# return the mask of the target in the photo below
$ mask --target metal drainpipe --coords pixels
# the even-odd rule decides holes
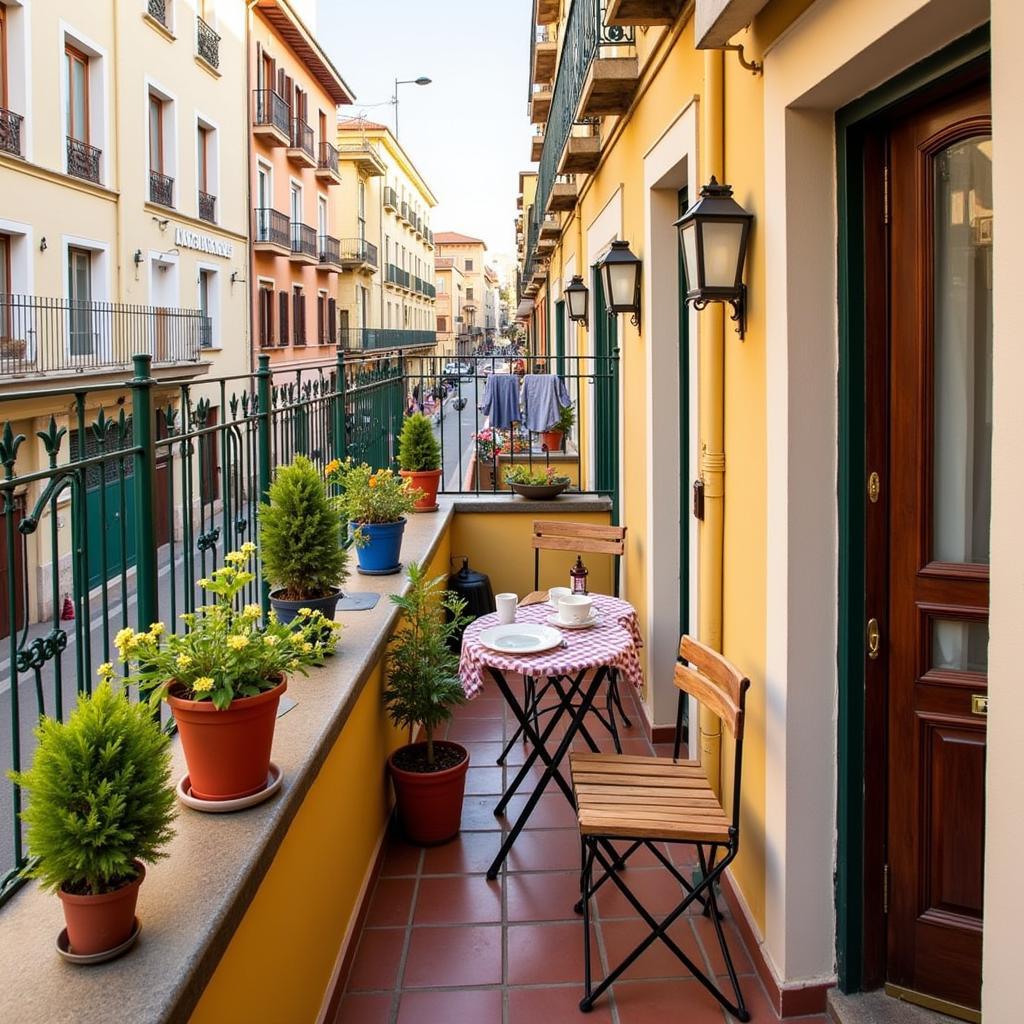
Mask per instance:
[[[700,341],[699,412],[701,446],[700,471],[704,486],[704,517],[699,530],[699,558],[701,589],[699,609],[699,632],[701,641],[717,651],[722,647],[722,616],[725,472],[724,430],[724,316],[722,303],[712,303],[701,315]],[[705,100],[702,110],[702,181],[707,181],[713,173],[724,182],[724,55],[722,51],[709,50],[704,53]],[[721,793],[721,721],[705,706],[701,704],[699,720],[701,762],[713,791]]]
[[[257,293],[256,265],[254,244],[255,226],[252,173],[254,152],[253,113],[252,49],[253,45],[252,13],[257,0],[249,0],[246,4],[244,37],[244,51],[246,84],[245,115],[246,169],[247,173],[246,190],[247,209],[245,213],[247,220],[250,243],[247,248],[246,299],[247,305],[246,318],[249,328],[247,335],[248,339],[250,372],[256,374],[258,364],[256,332],[258,328],[253,312],[254,299]],[[275,311],[272,304],[271,318]]]
[[[113,1],[113,114],[112,125],[113,143],[116,151],[114,172],[116,176],[115,188],[118,194],[115,222],[116,226],[115,263],[117,296],[120,302],[128,301],[125,291],[125,275],[122,263],[122,247],[124,239],[124,206],[122,171],[122,147],[126,140],[122,137],[121,112],[119,41],[119,16],[117,0]],[[144,187],[148,188],[148,175]],[[144,200],[149,197],[146,193]],[[151,300],[147,294],[147,301]]]

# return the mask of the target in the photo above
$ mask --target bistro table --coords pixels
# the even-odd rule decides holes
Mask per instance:
[[[491,675],[515,717],[522,732],[534,747],[494,810],[499,816],[538,758],[545,764],[544,772],[507,835],[486,876],[493,880],[549,783],[554,780],[574,808],[573,791],[558,769],[577,734],[581,734],[592,748],[597,749],[583,722],[608,674],[613,670],[638,689],[643,682],[638,650],[641,645],[636,612],[625,600],[592,594],[599,623],[586,629],[561,629],[562,645],[530,656],[496,652],[479,642],[480,632],[498,623],[496,614],[485,615],[469,625],[464,633],[459,675],[467,698],[476,697],[483,689],[485,672]],[[535,679],[546,677],[560,699],[542,731],[534,724],[531,706],[519,700],[505,674],[514,673]],[[516,622],[545,623],[554,610],[546,602],[518,607]],[[566,729],[553,753],[546,747],[561,719],[568,719]]]

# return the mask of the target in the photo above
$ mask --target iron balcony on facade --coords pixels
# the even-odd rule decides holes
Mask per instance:
[[[409,223],[410,219],[410,211],[409,204],[403,201],[400,206],[399,215],[404,222]]]
[[[314,149],[314,138],[312,128],[301,118],[296,117],[291,119],[290,138],[287,154],[289,160],[301,166],[312,168],[317,167],[317,161]]]
[[[575,207],[578,195],[577,186],[570,176],[566,176],[565,180],[554,181],[549,194],[548,203],[548,210],[555,212],[571,212]]]
[[[149,354],[157,364],[196,363],[211,333],[210,319],[197,310],[20,295],[0,294],[0,321],[5,325],[0,342],[0,382],[19,376],[57,376],[127,369],[136,354]]]
[[[174,178],[157,171],[151,170],[149,174],[149,202],[170,208],[174,208]]]
[[[682,11],[685,0],[607,0],[606,22],[607,26],[635,26],[673,25]]]
[[[381,157],[369,140],[363,140],[358,142],[344,143],[338,147],[339,160],[353,162],[361,172],[369,176],[383,176],[386,172],[386,167]]]
[[[68,174],[96,183],[100,182],[100,166],[101,150],[75,138],[67,137],[66,141],[67,165]]]
[[[531,137],[531,152],[530,156],[531,162],[539,162],[543,147],[544,139],[543,131],[539,131]]]
[[[552,100],[552,93],[549,87],[544,86],[533,91],[531,95],[530,112],[530,119],[532,124],[545,124],[549,118]]]
[[[321,261],[317,242],[317,233],[313,227],[299,222],[292,222],[290,226],[291,230],[290,241],[290,257],[293,262],[310,265],[315,265]]]
[[[289,146],[291,142],[291,113],[289,103],[272,89],[258,89],[253,92],[254,105],[253,114],[253,134],[272,146]]]
[[[316,177],[329,185],[340,185],[342,181],[339,167],[338,152],[335,146],[325,140],[320,140],[319,153],[316,171]]]
[[[340,330],[339,347],[352,351],[382,351],[413,348],[434,347],[437,339],[436,331],[374,328],[350,328]]]
[[[271,208],[255,208],[254,213],[253,246],[255,252],[271,253],[278,255],[289,255],[291,251],[290,221],[287,215]]]
[[[536,11],[536,20],[539,25],[547,25],[557,23],[559,19],[561,5],[560,0],[537,0]]]
[[[197,48],[197,57],[203,61],[210,67],[216,70],[219,69],[219,47],[221,36],[201,17],[197,16],[197,38],[196,42]]]
[[[387,264],[386,279],[387,282],[401,288],[408,290],[410,282],[410,277],[409,272],[404,270],[393,264]]]
[[[216,197],[200,190],[198,192],[198,212],[199,218],[210,223],[216,223]]]
[[[376,245],[361,238],[341,239],[340,248],[340,260],[343,268],[366,273],[372,273],[376,271],[378,266],[378,251]]]
[[[23,116],[0,107],[0,152],[20,157],[22,153],[22,132]]]
[[[399,206],[396,190],[389,186],[384,187],[383,202],[384,209],[394,212],[398,212]]]
[[[555,26],[543,26],[537,28],[532,43],[531,68],[531,80],[534,85],[549,85],[553,82],[557,58],[557,30]]]
[[[320,235],[318,240],[319,260],[320,269],[340,268],[342,264],[339,240],[329,235]]]
[[[580,174],[592,174],[596,169],[601,157],[601,143],[599,131],[595,126],[591,135],[571,135],[568,139],[558,166],[559,175]]]
[[[432,248],[434,247],[434,234],[431,228],[425,228],[425,240],[428,245]]]
[[[167,0],[148,0],[147,5],[147,12],[150,17],[161,24],[166,28],[168,27],[167,18]]]

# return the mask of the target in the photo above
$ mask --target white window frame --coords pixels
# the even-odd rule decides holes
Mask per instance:
[[[65,49],[69,44],[89,57],[89,145],[100,150],[99,167],[99,184],[105,185],[107,181],[108,142],[111,138],[107,80],[108,59],[106,50],[63,20],[58,22],[58,45],[60,76],[60,96],[61,168],[64,173],[68,173],[66,137],[66,128],[68,115],[67,102],[68,85],[66,61],[64,57]],[[143,137],[148,139],[148,130]]]
[[[162,172],[174,180],[173,208],[182,209],[181,184],[177,155],[177,97],[157,82],[147,75],[145,79],[144,125],[142,138],[146,140],[146,148],[145,175],[143,184],[146,201],[149,202],[149,171],[153,169],[150,165],[149,126],[149,109],[150,97],[154,96],[165,105],[161,116],[164,165]]]
[[[206,351],[223,349],[221,334],[222,319],[221,314],[222,305],[221,300],[221,268],[215,264],[204,262],[196,262],[196,308],[200,309],[201,284],[200,277],[203,273],[209,274],[210,278],[207,290],[208,306],[208,314],[211,321],[211,346]]]
[[[207,158],[208,172],[208,185],[212,183],[215,189],[208,193],[214,196],[217,201],[214,207],[215,216],[213,223],[219,224],[221,220],[221,184],[219,152],[220,130],[218,123],[200,113],[195,112],[193,137],[195,142],[195,206],[197,220],[199,215],[199,171],[200,161],[198,139],[200,127],[206,129],[210,134]],[[264,161],[258,161],[262,165]]]

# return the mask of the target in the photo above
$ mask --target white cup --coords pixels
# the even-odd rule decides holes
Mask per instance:
[[[591,617],[593,602],[592,597],[581,595],[571,595],[560,598],[558,606],[559,610],[558,615],[562,622],[571,625],[579,625],[585,623]]]
[[[518,601],[518,596],[514,593],[500,593],[495,596],[498,621],[501,624],[510,624],[516,622],[516,613]]]
[[[548,601],[551,607],[558,611],[559,605],[560,598],[571,596],[571,590],[567,587],[554,587],[549,590],[549,596]]]

